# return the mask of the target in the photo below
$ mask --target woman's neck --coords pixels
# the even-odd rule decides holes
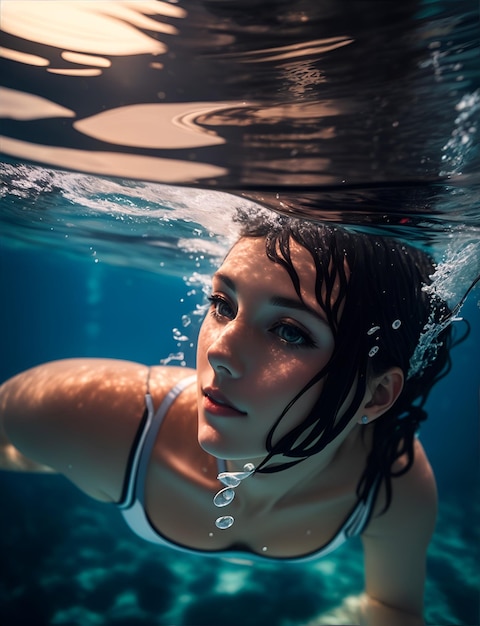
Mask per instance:
[[[362,452],[365,448],[359,427],[353,427],[344,435],[333,441],[322,451],[285,470],[269,473],[255,473],[242,481],[235,489],[237,501],[241,501],[244,507],[255,511],[272,509],[285,499],[292,500],[297,498],[303,500],[313,497],[337,479],[350,470],[358,475],[358,465],[364,456]],[[226,472],[243,472],[245,463],[253,463],[257,468],[264,459],[247,459],[243,460],[226,460]],[[358,449],[361,455],[358,462],[353,462],[353,449]],[[280,461],[273,459],[266,466],[271,467]],[[281,459],[281,463],[296,459]],[[348,468],[345,462],[348,458]],[[223,487],[219,482],[219,488]]]

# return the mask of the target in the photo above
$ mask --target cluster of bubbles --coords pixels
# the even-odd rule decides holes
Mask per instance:
[[[201,274],[195,271],[189,276],[184,276],[183,279],[187,287],[186,296],[180,299],[180,304],[183,305],[188,301],[188,313],[181,314],[181,328],[175,326],[172,330],[172,337],[179,351],[174,353],[170,353],[167,357],[160,360],[160,365],[166,365],[174,363],[184,367],[187,365],[186,350],[194,351],[196,338],[201,323],[208,307],[208,303],[205,298],[210,292],[210,276]],[[194,304],[189,302],[192,297],[196,301]]]
[[[423,290],[431,295],[436,295],[449,303],[452,309],[459,298],[458,294],[466,290],[480,270],[480,243],[471,241],[458,248],[458,242],[446,249],[443,260],[436,265],[434,274],[429,278],[433,279],[431,284],[423,287]]]
[[[460,101],[456,106],[457,115],[452,133],[450,138],[443,148],[442,161],[444,168],[440,173],[441,176],[446,176],[454,174],[462,174],[464,168],[473,152],[478,149],[478,115],[480,111],[480,90],[476,90],[474,93],[464,95]]]
[[[434,274],[430,277],[432,281],[430,285],[426,285],[422,288],[431,298],[438,297],[447,302],[453,313],[440,322],[435,321],[433,311],[430,315],[422,331],[416,348],[410,360],[410,366],[408,374],[408,378],[418,375],[434,360],[441,345],[439,337],[443,330],[454,322],[463,320],[458,315],[461,309],[466,295],[478,278],[480,271],[480,242],[471,242],[460,248],[450,246],[446,251],[443,261],[437,264]]]

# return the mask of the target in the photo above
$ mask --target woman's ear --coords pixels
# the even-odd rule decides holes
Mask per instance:
[[[380,376],[373,378],[368,386],[371,394],[371,398],[364,406],[364,411],[369,423],[384,414],[396,401],[403,389],[404,381],[404,375],[402,370],[398,367],[392,367]]]

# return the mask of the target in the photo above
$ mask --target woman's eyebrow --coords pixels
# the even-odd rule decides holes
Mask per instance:
[[[319,313],[298,299],[281,296],[273,296],[269,301],[270,305],[282,308],[289,308],[307,313],[311,315],[323,323],[328,325],[327,319]],[[236,292],[236,286],[234,281],[227,275],[219,271],[214,274],[213,278],[220,280],[230,289],[234,292]]]
[[[228,287],[233,291],[236,292],[236,286],[234,282],[230,277],[223,273],[219,271],[218,271],[213,275],[212,279],[217,279],[221,281]]]
[[[288,308],[305,312],[313,316],[320,321],[327,324],[326,318],[319,313],[301,301],[297,299],[279,296],[275,296],[270,299],[269,303],[273,306]]]

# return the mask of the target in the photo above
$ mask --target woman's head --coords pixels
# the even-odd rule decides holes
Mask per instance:
[[[320,392],[323,380],[301,395],[291,411],[284,412],[285,407],[303,390],[305,386],[330,359],[334,348],[333,334],[324,311],[315,298],[315,277],[309,252],[302,247],[292,243],[291,258],[302,283],[299,298],[284,268],[267,259],[264,238],[240,238],[212,279],[211,308],[203,323],[198,341],[197,367],[200,397],[199,412],[199,439],[202,446],[215,455],[230,459],[247,459],[259,463],[265,455],[265,442],[271,429],[281,414],[282,420],[275,432],[277,440],[304,421],[311,410]]]
[[[315,271],[315,298],[324,312],[333,335],[334,347],[328,363],[322,363],[314,377],[305,381],[305,390],[319,381],[323,381],[321,392],[307,419],[279,439],[276,433],[282,422],[282,416],[267,438],[267,459],[259,471],[275,471],[292,463],[287,459],[301,460],[320,451],[346,427],[357,412],[370,380],[393,368],[400,368],[404,377],[404,387],[395,403],[375,424],[376,435],[371,460],[373,465],[383,465],[383,473],[388,474],[391,465],[401,450],[409,453],[411,464],[414,432],[425,415],[421,408],[432,386],[449,367],[450,326],[446,325],[437,338],[435,351],[428,353],[424,363],[411,369],[411,361],[423,330],[429,324],[437,324],[449,317],[450,313],[446,303],[426,292],[423,287],[429,284],[434,268],[432,261],[424,252],[393,239],[375,235],[356,233],[333,225],[317,224],[286,217],[252,220],[251,216],[242,225],[241,237],[263,239],[268,259],[287,271],[298,297],[302,299],[302,288],[291,252],[294,242],[308,251]],[[267,461],[282,454],[284,464],[269,465]],[[370,486],[373,475],[364,477],[365,488]],[[344,407],[348,397],[349,405],[339,418],[339,408]]]

